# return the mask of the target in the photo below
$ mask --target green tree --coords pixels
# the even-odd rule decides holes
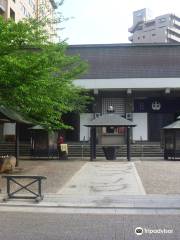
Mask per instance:
[[[65,113],[84,110],[90,98],[85,90],[78,88],[74,86],[72,80],[78,78],[87,68],[87,64],[82,61],[79,56],[70,56],[66,54],[67,45],[64,43],[50,43],[48,40],[48,36],[41,23],[32,19],[27,20],[16,23],[10,20],[5,21],[0,17],[0,104],[9,107],[34,121],[34,123],[39,124],[50,130],[69,127],[62,122],[61,117]]]

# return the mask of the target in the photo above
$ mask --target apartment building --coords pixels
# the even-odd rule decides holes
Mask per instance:
[[[25,18],[36,18],[40,19],[42,17],[46,17],[50,20],[48,25],[47,26],[47,30],[49,34],[49,40],[53,42],[57,41],[56,31],[56,27],[54,23],[54,12],[57,7],[57,6],[54,0],[0,0],[0,15],[4,17],[6,20],[10,18],[17,22]],[[8,135],[13,136],[15,133],[15,124],[13,123],[3,123],[5,124],[0,124],[0,142],[3,137],[1,136],[5,136]]]
[[[57,9],[57,5],[55,1],[53,0],[36,0],[37,7],[36,8],[36,15],[37,19],[41,20],[41,19],[45,18],[47,21],[46,29],[49,34],[49,38],[51,42],[56,42],[57,40],[57,33],[56,29],[57,27],[56,20],[57,22],[55,15],[55,10]]]
[[[159,16],[155,18],[153,18],[152,13],[150,10],[145,8],[137,11],[133,12],[133,25],[127,30],[132,34],[129,38],[129,42],[130,41],[133,43],[175,43],[180,42],[180,18],[176,16],[173,14],[167,14]]]
[[[56,24],[54,24],[54,12],[57,8],[57,6],[54,0],[0,0],[0,15],[4,17],[6,19],[10,18],[16,21],[17,22],[22,19],[32,17],[30,18],[35,18],[40,19],[43,17],[47,17],[49,21],[47,25],[47,30],[49,34],[49,39],[54,42],[56,41],[56,36],[57,38],[56,31]]]
[[[36,0],[0,0],[0,15],[1,15],[6,19],[11,18],[17,22],[18,21],[24,18],[33,17],[35,17],[36,7]]]

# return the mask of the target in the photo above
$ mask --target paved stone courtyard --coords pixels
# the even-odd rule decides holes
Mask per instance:
[[[48,193],[54,193],[58,192],[65,183],[85,164],[85,162],[76,160],[76,161],[71,160],[61,161],[54,161],[56,160],[50,161],[46,161],[40,160],[38,161],[20,160],[19,165],[19,170],[17,170],[12,174],[23,175],[39,175],[46,176],[47,180],[43,181],[43,192]],[[1,188],[3,193],[5,190],[5,180],[1,179],[0,180],[0,190]]]
[[[166,160],[156,161],[154,158],[151,162],[151,160],[147,161],[136,161],[135,164],[138,173],[140,177],[146,192],[146,194],[180,194],[180,161],[164,161]]]
[[[107,187],[111,185],[113,181],[118,181],[118,176],[124,171],[128,169],[129,173],[127,172],[126,177],[128,178],[132,177],[131,182],[133,182],[133,178],[136,175],[130,174],[135,167],[138,174],[147,195],[148,194],[180,194],[180,161],[168,161],[152,159],[145,160],[141,160],[136,159],[133,163],[133,168],[128,162],[124,161],[101,161],[93,162],[96,166],[101,165],[104,172],[102,172],[101,176],[97,177],[95,181],[100,181],[107,178],[109,170],[114,170],[114,177],[111,178],[111,183],[100,182],[99,184],[101,185],[105,184]],[[60,192],[63,186],[69,182],[73,176],[74,179],[76,173],[86,164],[90,161],[73,160],[59,161],[41,161],[43,160],[38,161],[20,160],[19,171],[16,171],[15,174],[38,175],[43,175],[47,177],[47,180],[43,184],[43,191],[46,193],[56,193]],[[5,190],[5,181],[0,178],[0,187],[3,193]],[[125,179],[123,180],[121,179],[120,183],[124,184]],[[88,173],[88,169],[85,174],[90,174],[91,168]],[[108,169],[108,165],[115,166]],[[121,173],[117,170],[121,168]],[[69,183],[69,184],[73,185],[70,181]]]

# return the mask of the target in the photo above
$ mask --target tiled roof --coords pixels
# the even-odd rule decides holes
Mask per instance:
[[[162,128],[166,130],[167,129],[180,129],[180,116],[176,119],[178,120],[164,127]]]
[[[10,109],[6,108],[5,107],[1,105],[0,108],[0,115],[4,115],[2,116],[6,118],[4,119],[5,123],[7,118],[8,121],[8,119],[12,122],[17,122],[27,124],[32,124],[32,122],[30,122],[30,121],[26,119],[18,113]]]
[[[113,113],[111,114],[104,114],[90,121],[86,124],[84,125],[87,126],[101,127],[106,126],[126,126],[126,127],[128,126],[133,127],[137,125],[133,123],[134,122],[128,120],[124,118],[121,115]]]
[[[68,54],[74,55],[75,54],[79,54],[83,60],[87,61],[89,65],[89,68],[86,74],[81,77],[84,78],[96,79],[113,78],[157,78],[180,77],[180,44],[102,44],[96,45],[72,45],[68,47]]]

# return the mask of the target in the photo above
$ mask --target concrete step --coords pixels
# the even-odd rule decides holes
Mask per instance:
[[[159,157],[163,156],[163,152],[161,149],[159,144],[146,144],[142,146],[138,144],[132,144],[131,148],[131,152],[132,156],[136,157],[140,156],[149,157]],[[90,154],[90,147],[87,143],[83,146],[80,144],[68,144],[68,147],[69,157],[76,157],[87,156],[87,158]],[[14,155],[15,153],[15,146],[13,143],[9,144],[2,144],[1,142],[0,147],[0,155]],[[20,145],[20,156],[30,156],[30,148],[31,150],[30,144],[22,143]],[[121,157],[122,156],[126,156],[126,147],[125,145],[121,145],[117,153],[117,156]],[[101,157],[105,156],[101,145],[97,145],[97,156]]]
[[[144,156],[151,157],[149,156],[155,157],[159,157],[163,156],[163,153],[160,147],[160,145],[147,145],[147,144],[143,146],[139,145],[132,145],[131,148],[131,152],[132,156]],[[90,149],[88,145],[83,145],[85,146],[79,145],[69,145],[69,156],[77,156],[75,157],[82,156],[89,156],[90,152]],[[126,156],[126,147],[125,145],[121,145],[117,153],[117,156]],[[97,145],[97,150],[96,148],[97,154],[97,156],[104,156],[104,153],[102,147],[103,146]]]
[[[13,143],[0,143],[0,155],[15,155],[15,144]],[[20,143],[20,155],[23,156],[30,156],[30,144],[22,143]]]

